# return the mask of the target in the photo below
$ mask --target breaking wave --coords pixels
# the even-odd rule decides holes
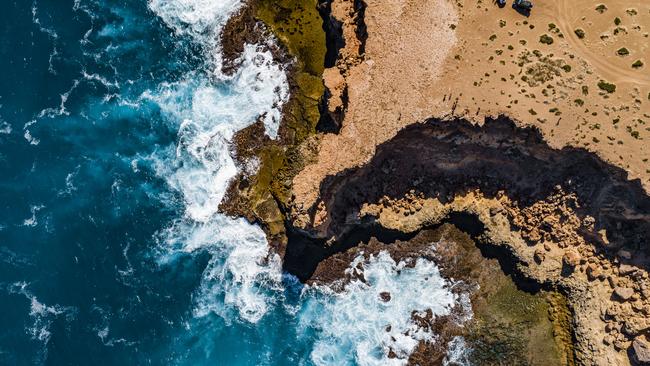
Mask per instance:
[[[287,78],[280,65],[275,63],[270,52],[261,46],[246,44],[242,57],[241,66],[232,77],[221,74],[220,33],[230,15],[242,5],[238,1],[168,0],[150,0],[149,7],[180,36],[188,36],[202,47],[206,61],[206,69],[194,71],[179,82],[161,84],[157,89],[145,92],[141,98],[157,103],[166,119],[178,128],[178,144],[173,148],[151,156],[157,174],[165,179],[169,186],[182,195],[186,213],[159,234],[163,251],[162,262],[168,261],[179,252],[209,251],[211,259],[203,275],[203,279],[196,302],[195,315],[203,316],[213,312],[227,319],[230,312],[235,309],[241,318],[255,323],[267,312],[269,299],[265,292],[277,286],[281,279],[280,261],[276,255],[270,255],[264,234],[260,228],[249,224],[242,219],[231,219],[217,212],[230,180],[237,174],[237,168],[230,152],[230,142],[235,133],[262,118],[268,135],[275,139],[278,129],[282,105],[289,97]]]
[[[356,279],[347,284],[342,292],[336,293],[326,287],[318,287],[313,290],[321,294],[306,301],[301,317],[301,324],[318,329],[319,333],[310,356],[315,365],[405,365],[408,358],[420,341],[435,342],[437,335],[418,325],[412,318],[413,311],[420,314],[430,311],[433,316],[447,316],[458,302],[460,298],[451,291],[451,283],[442,277],[435,263],[420,258],[411,268],[403,261],[396,263],[387,252],[383,251],[376,256],[371,256],[366,264],[363,255],[359,255],[347,269],[347,273],[363,279]]]

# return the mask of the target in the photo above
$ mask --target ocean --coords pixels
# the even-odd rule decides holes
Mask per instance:
[[[432,261],[420,260],[412,269],[382,253],[362,265],[366,281],[353,281],[338,293],[326,287],[306,287],[281,270],[281,259],[269,250],[263,230],[245,221],[217,212],[229,181],[239,170],[231,155],[230,142],[234,134],[262,117],[268,137],[276,138],[283,105],[290,97],[285,65],[275,64],[270,53],[258,45],[246,45],[239,68],[232,76],[221,73],[220,30],[242,4],[239,0],[6,0],[0,7],[0,206],[0,365],[403,365],[419,340],[435,340],[435,335],[411,322],[411,311],[432,310],[434,314],[447,314],[459,300]],[[386,304],[378,298],[381,291],[390,291],[394,300]]]

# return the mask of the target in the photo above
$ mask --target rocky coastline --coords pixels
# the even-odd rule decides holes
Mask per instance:
[[[366,43],[375,36],[385,41],[392,36],[372,33],[392,9],[380,9],[369,16],[366,9],[379,9],[375,2],[332,0],[285,0],[278,2],[251,0],[224,30],[225,68],[234,67],[242,45],[267,32],[277,41],[269,44],[278,62],[286,66],[291,82],[291,101],[284,107],[284,117],[278,140],[266,138],[260,122],[238,133],[232,152],[243,167],[255,160],[257,169],[244,170],[233,182],[220,210],[260,224],[266,231],[273,250],[283,258],[283,269],[308,284],[336,284],[346,280],[345,270],[359,253],[370,255],[386,249],[396,261],[430,258],[440,265],[444,275],[479,289],[471,292],[475,321],[465,328],[448,319],[422,319],[445,338],[440,344],[421,344],[409,360],[412,365],[442,364],[446,347],[455,336],[463,335],[476,349],[497,347],[488,336],[509,328],[516,337],[504,343],[504,353],[513,358],[473,359],[476,364],[628,365],[650,362],[650,251],[650,198],[641,180],[631,180],[629,171],[602,157],[608,155],[582,146],[550,144],[546,127],[520,121],[521,115],[483,116],[457,112],[459,98],[445,95],[440,107],[429,109],[420,102],[401,105],[397,110],[381,101],[383,91],[367,78],[384,58],[389,66],[396,61],[376,49],[385,43]],[[450,62],[456,27],[467,16],[459,5],[444,2],[442,11],[421,4],[422,16],[441,13],[440,36],[448,41],[431,60],[433,66]],[[509,311],[527,326],[516,328],[517,319],[498,318],[499,293],[505,293],[506,302],[516,298],[528,312]],[[367,145],[348,146],[362,128],[376,128]],[[322,162],[336,150],[344,150],[351,158]],[[495,322],[500,329],[481,328],[481,324],[494,322],[495,317],[504,323]],[[369,110],[364,97],[380,103]],[[407,83],[400,93],[421,88]],[[430,75],[427,85],[445,75]],[[430,251],[434,241],[440,250]]]

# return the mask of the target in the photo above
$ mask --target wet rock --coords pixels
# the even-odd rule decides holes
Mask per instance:
[[[626,301],[630,299],[633,295],[635,291],[631,288],[625,287],[616,287],[614,290],[614,294],[617,299],[621,301]]]
[[[381,292],[379,295],[381,300],[384,302],[389,302],[391,299],[391,294],[388,292]]]
[[[650,343],[642,336],[638,336],[640,337],[636,337],[632,343],[632,347],[634,352],[634,357],[637,362],[641,364],[646,365],[650,364]]]

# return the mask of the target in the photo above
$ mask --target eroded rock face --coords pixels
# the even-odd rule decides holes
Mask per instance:
[[[365,165],[327,178],[321,184],[319,201],[307,210],[294,210],[301,235],[313,241],[308,245],[288,245],[285,266],[290,270],[295,258],[318,257],[324,258],[355,245],[355,238],[377,226],[392,230],[396,233],[409,233],[450,220],[468,232],[482,236],[495,245],[505,247],[518,260],[517,272],[540,283],[559,288],[568,295],[569,303],[574,312],[577,361],[587,364],[625,364],[630,362],[626,353],[634,338],[647,328],[650,311],[647,267],[649,250],[645,241],[650,237],[650,201],[638,181],[628,181],[624,171],[607,164],[591,153],[575,148],[553,149],[546,144],[535,129],[521,129],[505,118],[486,121],[483,126],[476,126],[462,120],[447,121],[433,120],[407,127],[393,139],[379,147],[373,159]],[[483,226],[465,225],[458,214],[469,215]],[[303,267],[304,275],[310,271]]]

